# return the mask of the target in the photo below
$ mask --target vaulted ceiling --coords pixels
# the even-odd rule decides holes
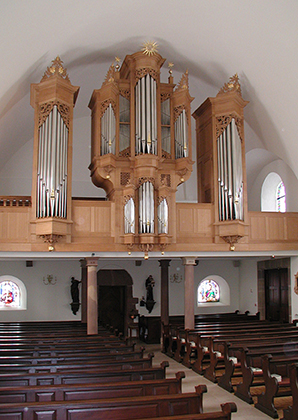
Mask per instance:
[[[29,92],[31,83],[38,83],[53,59],[59,55],[63,61],[73,85],[81,86],[79,96],[75,109],[75,118],[91,115],[88,105],[93,89],[100,87],[108,68],[115,56],[124,57],[141,49],[143,43],[149,40],[157,41],[159,53],[173,63],[175,82],[179,81],[181,73],[188,69],[190,77],[190,92],[195,98],[192,105],[193,111],[209,96],[215,96],[224,83],[237,72],[240,79],[243,98],[249,102],[245,110],[247,162],[248,178],[253,177],[266,164],[279,158],[289,165],[298,178],[297,118],[298,80],[298,33],[297,28],[298,0],[187,0],[183,2],[176,0],[106,0],[53,0],[49,1],[31,0],[1,0],[1,23],[0,27],[1,45],[0,110],[0,167],[33,136],[33,110],[30,106]],[[167,80],[167,62],[161,79]]]

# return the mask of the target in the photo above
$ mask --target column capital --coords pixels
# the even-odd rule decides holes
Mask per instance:
[[[81,268],[86,268],[87,264],[87,262],[85,258],[79,260]]]
[[[96,266],[97,268],[98,262],[98,258],[92,257],[87,257],[86,260],[86,264],[87,268],[89,266]]]
[[[169,259],[162,259],[157,261],[159,262],[161,267],[168,267],[170,264],[171,260]]]
[[[196,264],[196,259],[193,257],[183,257],[182,260],[182,264],[186,266],[191,265],[191,266],[195,266]]]

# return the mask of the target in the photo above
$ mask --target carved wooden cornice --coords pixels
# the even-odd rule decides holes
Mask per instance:
[[[63,62],[58,55],[53,61],[52,59],[52,64],[49,68],[48,66],[47,69],[44,74],[41,80],[41,82],[42,82],[55,75],[60,77],[70,82],[69,77],[66,70],[63,66]]]
[[[38,118],[39,118],[38,126],[41,127],[46,120],[55,105],[58,107],[58,110],[64,122],[68,129],[69,129],[70,121],[70,107],[67,105],[58,101],[52,101],[41,105],[39,108]]]

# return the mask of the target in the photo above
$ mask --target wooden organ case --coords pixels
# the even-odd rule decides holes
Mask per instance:
[[[245,158],[244,127],[244,120],[243,111],[248,102],[243,100],[238,76],[234,75],[221,89],[215,98],[207,98],[203,104],[193,113],[196,123],[197,150],[198,186],[198,203],[212,203],[214,207],[214,243],[227,242],[230,246],[230,250],[234,250],[237,241],[247,242],[248,230],[247,192]]]
[[[192,170],[191,113],[190,105],[193,98],[189,95],[188,73],[183,74],[179,84],[175,86],[170,65],[168,83],[161,83],[160,78],[160,70],[166,60],[157,52],[154,44],[147,43],[142,51],[126,56],[121,66],[118,59],[109,69],[101,88],[93,92],[89,105],[92,112],[92,137],[90,170],[93,183],[106,191],[107,197],[113,204],[112,209],[115,229],[112,234],[116,243],[123,243],[129,252],[139,249],[148,257],[148,252],[155,250],[163,251],[171,243],[176,242],[176,202],[175,197],[177,186],[189,178]]]
[[[72,153],[73,119],[73,110],[80,87],[71,85],[67,72],[58,56],[47,69],[40,83],[31,85],[31,104],[35,111],[32,192],[32,215],[31,220],[33,240],[37,241],[41,239],[49,245],[49,251],[54,250],[54,245],[58,240],[64,242],[71,242],[71,211]]]

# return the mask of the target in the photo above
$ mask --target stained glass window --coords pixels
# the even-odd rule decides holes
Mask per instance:
[[[280,182],[277,188],[277,194],[276,198],[277,202],[277,211],[280,212],[285,212],[286,210],[286,196],[285,187],[283,183],[284,182]]]
[[[0,306],[9,307],[13,307],[15,308],[20,306],[20,290],[19,286],[15,283],[11,281],[3,281],[1,282],[0,283]]]
[[[198,290],[198,303],[217,302],[220,300],[220,292],[219,285],[214,280],[208,279],[207,280],[203,280],[199,285]]]

